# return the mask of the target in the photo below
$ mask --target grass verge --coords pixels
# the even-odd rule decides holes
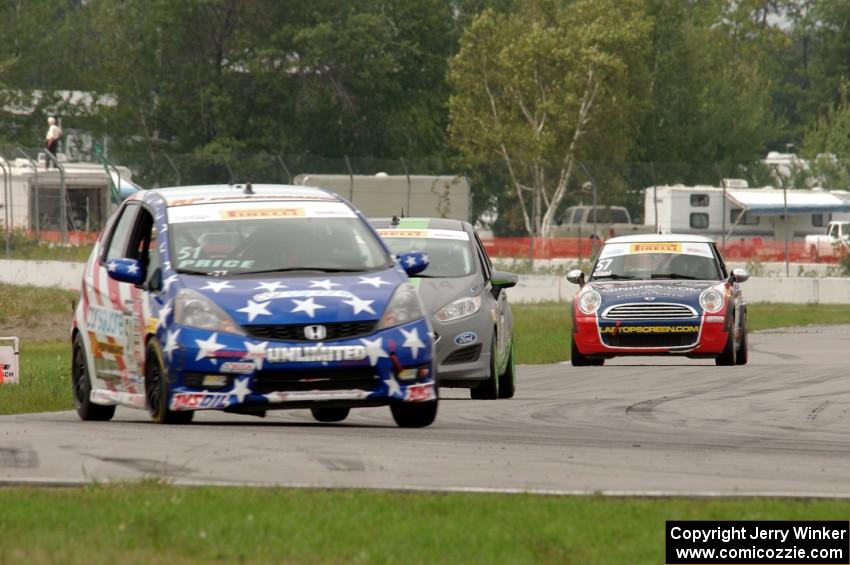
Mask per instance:
[[[22,413],[62,410],[73,408],[70,380],[70,345],[65,342],[51,342],[47,343],[22,343],[20,355],[20,383],[16,385],[0,385],[0,415]]]
[[[125,563],[251,562],[414,563],[436,562],[579,563],[663,563],[665,520],[815,520],[845,520],[850,510],[850,501],[769,499],[666,499],[583,497],[551,497],[526,495],[454,494],[235,488],[181,488],[150,482],[68,489],[0,488],[0,562]]]
[[[43,288],[31,286],[19,286],[0,283],[0,324],[15,324],[23,326],[28,325],[47,315],[63,314],[67,315],[67,323],[70,324],[73,302],[79,297],[79,293],[57,288]]]
[[[37,337],[21,341],[21,385],[0,386],[0,415],[7,414],[68,409],[72,408],[69,380],[70,348],[67,342],[40,342]],[[569,303],[513,304],[516,363],[521,364],[545,364],[568,360],[571,325]],[[50,316],[70,317],[70,305],[76,294],[62,289],[26,287],[0,284],[1,323],[23,326],[31,325]],[[751,331],[782,327],[801,326],[812,324],[850,324],[850,305],[750,304],[749,309],[749,322]],[[39,334],[40,330],[31,333]]]

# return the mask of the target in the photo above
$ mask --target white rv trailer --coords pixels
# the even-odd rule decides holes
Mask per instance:
[[[39,160],[31,160],[23,158],[7,159],[0,158],[0,211],[0,224],[5,228],[6,223],[14,229],[43,232],[61,232],[60,184],[61,176],[56,166],[45,168],[45,157],[39,154]],[[67,228],[69,232],[99,232],[115,207],[112,196],[112,185],[119,187],[121,199],[140,188],[131,182],[132,172],[125,167],[117,167],[108,174],[103,166],[94,163],[74,162],[64,162],[64,155],[60,154],[59,160],[63,167],[66,193]]]
[[[395,215],[438,217],[469,220],[471,197],[468,181],[463,175],[442,175],[438,176],[422,175],[389,175],[381,173],[374,175],[300,174],[295,179],[293,184],[313,186],[330,190],[349,200],[368,217],[387,217]]]
[[[784,215],[787,201],[789,236],[793,238],[821,232],[830,221],[850,219],[850,193],[843,191],[827,191],[822,189],[788,190],[784,195],[782,189],[770,188],[747,188],[746,182],[738,179],[727,179],[724,225],[723,219],[724,207],[722,187],[681,185],[650,187],[645,189],[645,203],[644,220],[647,225],[656,226],[659,233],[677,233],[698,234],[721,238],[725,229],[726,237],[760,237],[764,239],[785,239],[785,224]]]

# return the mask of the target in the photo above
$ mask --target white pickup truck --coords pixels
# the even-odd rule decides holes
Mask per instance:
[[[850,252],[850,222],[831,221],[828,225],[825,234],[815,235],[808,235],[805,239],[805,244],[810,256],[815,259],[822,257],[832,257]]]
[[[624,207],[618,206],[597,206],[596,223],[594,227],[594,210],[592,206],[579,205],[567,208],[557,221],[552,233],[553,237],[594,238],[594,228],[597,239],[606,239],[617,236],[647,233],[653,233],[655,226],[632,223],[628,210]]]

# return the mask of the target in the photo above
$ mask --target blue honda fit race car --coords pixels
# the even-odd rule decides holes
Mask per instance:
[[[110,420],[117,404],[148,410],[155,423],[188,423],[196,410],[213,409],[260,415],[275,408],[310,408],[317,421],[345,420],[351,407],[389,405],[396,423],[405,428],[431,425],[437,412],[438,392],[432,357],[431,331],[419,298],[406,277],[427,267],[427,255],[418,251],[393,257],[359,212],[338,196],[317,188],[251,184],[170,188],[137,192],[121,206],[99,238],[86,265],[80,298],[72,324],[72,382],[76,409],[82,420]]]

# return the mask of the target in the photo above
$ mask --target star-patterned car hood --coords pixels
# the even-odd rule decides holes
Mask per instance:
[[[350,322],[376,320],[381,317],[395,289],[405,278],[394,267],[381,271],[358,274],[311,273],[306,276],[299,276],[251,278],[219,278],[188,275],[181,275],[182,284],[205,295],[228,313],[237,324],[245,326]]]

